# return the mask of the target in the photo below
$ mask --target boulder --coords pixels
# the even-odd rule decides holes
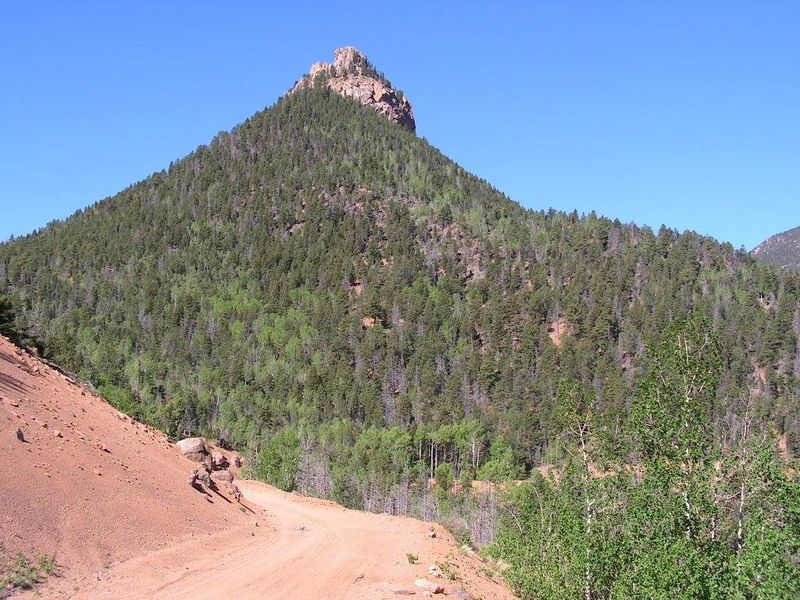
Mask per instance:
[[[234,478],[233,474],[226,470],[217,470],[210,473],[210,478],[216,482],[227,483],[232,483]]]
[[[242,494],[239,488],[234,483],[230,482],[226,486],[228,490],[238,503],[242,498]],[[258,526],[258,523],[255,524]]]
[[[211,480],[208,472],[203,468],[198,468],[196,471],[195,481],[200,484],[206,488],[211,488]]]
[[[212,458],[210,454],[206,454],[200,461],[205,469],[209,473],[214,470],[214,466]]]
[[[214,450],[211,454],[212,465],[214,469],[223,469],[227,468],[229,464],[227,459],[223,453],[218,450]]]
[[[187,458],[196,462],[202,462],[208,453],[202,438],[187,438],[177,442],[176,445],[180,452]]]

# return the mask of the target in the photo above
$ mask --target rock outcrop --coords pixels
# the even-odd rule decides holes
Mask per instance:
[[[416,126],[411,105],[404,95],[392,88],[389,82],[379,74],[360,51],[350,46],[335,50],[333,63],[315,63],[310,70],[294,87],[290,93],[302,88],[314,86],[321,82],[339,95],[355,99],[363,105],[370,107],[381,115],[413,132]]]
[[[230,463],[229,459],[219,448],[207,447],[202,438],[188,438],[175,443],[185,457],[200,463],[197,467],[191,470],[186,481],[190,486],[206,495],[207,499],[211,499],[213,493],[218,492],[222,489],[226,490],[237,502],[241,501],[242,496],[241,492],[234,482],[235,474],[228,470]],[[238,455],[233,455],[234,466],[241,466],[241,461]]]

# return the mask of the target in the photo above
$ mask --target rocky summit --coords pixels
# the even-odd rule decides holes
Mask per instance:
[[[355,99],[363,105],[370,107],[390,120],[413,132],[416,126],[411,105],[402,93],[394,89],[391,85],[370,63],[360,51],[352,47],[344,47],[335,50],[333,63],[315,63],[301,80],[297,82],[291,92],[307,87],[313,87],[321,81],[339,95]]]

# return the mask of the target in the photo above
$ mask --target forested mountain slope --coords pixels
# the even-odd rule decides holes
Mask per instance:
[[[761,263],[777,266],[796,272],[800,271],[800,226],[772,236],[753,249],[752,253]]]
[[[754,393],[796,452],[800,439],[796,395],[800,364],[800,277],[759,264],[746,254],[695,233],[647,229],[594,216],[526,210],[448,159],[424,140],[353,101],[320,86],[294,92],[160,172],[62,221],[0,246],[0,284],[19,314],[18,327],[41,341],[47,354],[94,383],[116,406],[176,436],[202,433],[241,449],[257,451],[279,430],[290,428],[289,447],[299,442],[310,465],[303,476],[322,480],[344,502],[387,465],[358,464],[369,473],[336,470],[360,450],[368,464],[372,447],[400,449],[389,457],[388,486],[417,473],[418,466],[447,460],[458,475],[473,473],[491,458],[519,473],[545,460],[549,442],[559,431],[553,408],[559,381],[567,377],[595,391],[608,433],[622,432],[635,379],[642,374],[645,353],[672,320],[695,309],[709,317],[723,348],[724,368],[715,416],[721,419],[729,400]]]

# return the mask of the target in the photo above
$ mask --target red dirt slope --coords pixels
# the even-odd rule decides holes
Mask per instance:
[[[187,484],[187,475],[194,464],[182,457],[162,433],[131,420],[99,397],[75,384],[70,378],[14,346],[6,338],[0,337],[0,499],[0,541],[8,552],[55,554],[57,564],[64,577],[62,584],[131,557],[169,545],[179,539],[214,531],[250,521],[227,496],[215,495],[211,502]],[[18,428],[25,440],[17,439]]]

